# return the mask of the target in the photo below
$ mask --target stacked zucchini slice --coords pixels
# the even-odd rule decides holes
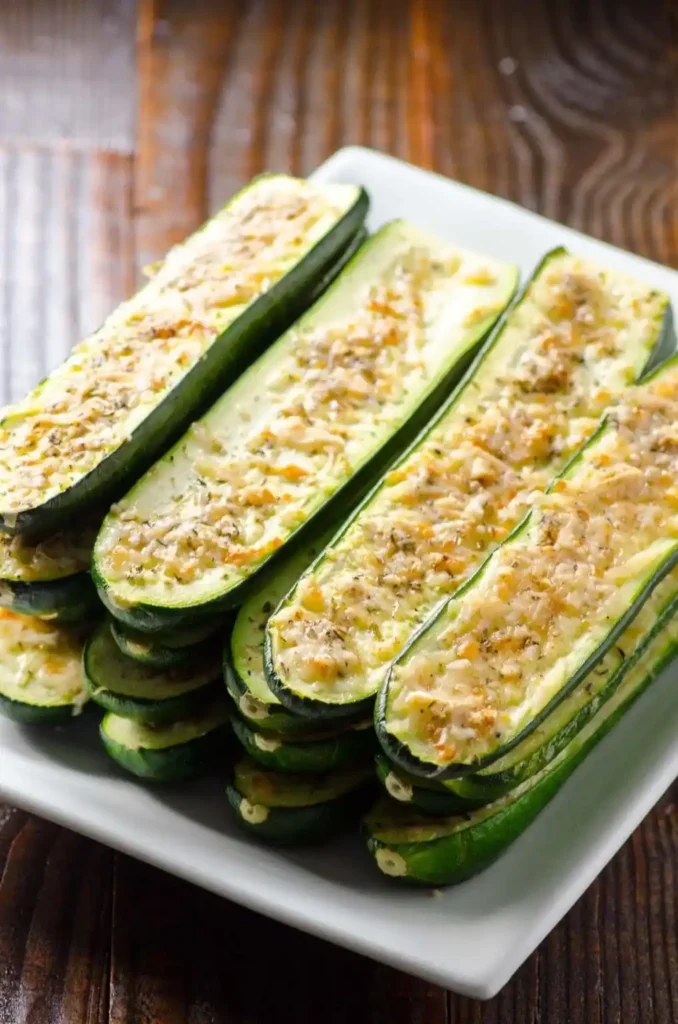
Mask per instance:
[[[368,850],[388,876],[435,885],[462,881],[491,862],[522,831],[675,654],[678,633],[678,357],[660,360],[672,344],[668,299],[640,282],[559,248],[547,254],[516,301],[517,269],[450,245],[403,221],[391,222],[366,241],[364,190],[271,175],[257,179],[151,271],[151,280],[0,421],[0,710],[20,723],[64,723],[89,703],[103,711],[99,732],[105,750],[123,769],[144,780],[176,782],[218,767],[237,748],[226,797],[237,821],[248,833],[274,845],[318,841],[357,821],[380,781],[384,793],[364,818]]]

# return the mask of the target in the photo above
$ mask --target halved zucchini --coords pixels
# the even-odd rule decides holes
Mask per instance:
[[[363,247],[312,310],[262,356],[110,512],[95,545],[93,573],[103,601],[121,621],[145,629],[197,621],[241,603],[258,583],[258,574],[308,533],[317,534],[395,455],[447,393],[460,368],[506,304],[515,287],[516,269],[461,251],[400,221],[387,225]]]
[[[190,717],[165,725],[152,725],[110,713],[105,715],[100,726],[100,736],[107,753],[126,771],[149,781],[172,782],[203,774],[224,763],[229,752],[229,710],[226,697],[222,694],[205,703]]]
[[[669,333],[670,315],[667,297],[620,273],[604,270],[560,249],[546,256],[517,303],[508,312],[445,407],[345,524],[319,560],[306,572],[268,623],[266,672],[272,689],[288,709],[311,716],[342,715],[370,705],[391,663],[421,623],[466,580],[522,519],[536,492],[540,492],[595,429],[604,410],[641,374],[656,344]]]
[[[268,732],[264,733],[252,728],[237,716],[233,716],[232,726],[236,736],[246,752],[252,759],[265,767],[276,771],[299,773],[323,773],[347,766],[359,759],[363,760],[375,750],[376,742],[371,722],[364,723],[361,728],[344,730],[339,733],[322,731],[298,740]]]
[[[323,775],[295,775],[271,771],[263,768],[247,757],[235,763],[233,784],[227,788],[228,801],[240,825],[258,838],[277,845],[286,845],[321,841],[342,830],[358,817],[364,804],[368,784],[373,774],[370,765],[334,771]]]
[[[58,533],[40,542],[32,544],[22,537],[0,532],[0,606],[19,613],[63,623],[81,623],[97,615],[101,608],[89,571],[92,547],[100,521],[99,519],[72,530]]]
[[[650,594],[678,564],[678,358],[673,358],[642,384],[630,389],[522,523],[462,590],[429,620],[394,664],[378,699],[377,732],[387,755],[415,774],[450,778],[487,767],[526,739],[584,681],[637,615]]]
[[[59,724],[69,720],[81,713],[88,699],[81,666],[84,638],[82,633],[6,610],[0,610],[0,713],[22,724]]]
[[[83,665],[87,689],[92,699],[107,711],[146,723],[159,724],[170,722],[190,716],[198,703],[207,695],[222,692],[220,677],[220,645],[216,644],[200,659],[188,665],[178,666],[161,671],[136,662],[124,656],[114,641],[108,623],[103,622],[85,645]]]
[[[490,865],[527,827],[547,804],[590,751],[611,729],[660,672],[678,653],[678,624],[674,618],[664,631],[655,638],[613,696],[562,751],[544,768],[506,796],[478,810],[437,820],[414,812],[402,804],[384,797],[363,820],[370,851],[382,873],[402,880],[437,885],[454,884],[464,881]]]
[[[119,306],[96,333],[76,347],[68,360],[17,405],[7,409],[0,424],[0,526],[7,531],[43,536],[53,533],[95,503],[107,504],[126,489],[188,425],[305,308],[309,295],[362,225],[369,204],[364,190],[348,185],[319,185],[278,174],[256,179],[195,234],[169,252],[152,280],[133,298]]]
[[[678,609],[678,571],[674,570],[657,588],[611,650],[578,687],[528,736],[505,756],[477,774],[441,781],[423,779],[393,766],[382,754],[378,759],[378,775],[392,797],[425,812],[440,814],[448,814],[494,801],[544,768],[578,733],[613,695]]]
[[[168,636],[160,642],[156,636],[126,629],[113,618],[109,622],[111,635],[122,654],[135,661],[154,669],[163,670],[187,664],[194,664],[202,659],[215,648],[214,633],[224,625],[220,622],[211,622],[206,625],[177,632],[177,637]]]

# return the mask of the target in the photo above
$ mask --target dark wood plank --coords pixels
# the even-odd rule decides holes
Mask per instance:
[[[132,284],[132,164],[130,156],[69,146],[10,144],[0,148],[0,282],[0,344],[3,399],[16,397],[37,382],[47,369],[59,362],[81,334],[96,327],[105,313],[130,291]],[[108,1018],[112,851],[19,811],[0,807],[0,1024],[103,1024]]]

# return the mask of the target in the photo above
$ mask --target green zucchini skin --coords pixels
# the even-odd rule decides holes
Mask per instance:
[[[378,480],[394,459],[428,421],[466,370],[487,333],[487,328],[470,341],[455,363],[446,370],[409,416],[391,435],[351,476],[330,495],[324,503],[245,579],[214,598],[190,605],[168,607],[139,601],[133,604],[117,602],[110,592],[109,584],[99,567],[95,550],[92,573],[101,601],[115,617],[126,625],[145,631],[160,630],[202,622],[236,608],[246,601],[259,587],[264,574],[275,570],[288,555],[333,525],[347,507],[351,507]],[[348,263],[346,270],[352,270],[356,260],[364,257],[369,247],[377,242],[379,235],[374,235]],[[342,274],[333,281],[333,288],[340,287]],[[514,295],[512,290],[506,297],[507,302]],[[354,711],[359,715],[367,706],[363,707]]]
[[[101,614],[102,608],[89,572],[82,572],[54,580],[35,582],[19,582],[7,580],[0,580],[0,607],[22,614],[45,618],[58,623],[75,624],[93,620]]]
[[[270,845],[282,846],[318,843],[329,839],[350,827],[359,818],[364,801],[364,793],[351,792],[331,801],[306,807],[287,808],[283,807],[266,808],[267,815],[264,821],[254,823],[245,816],[250,807],[246,799],[232,784],[226,791],[228,801],[238,825],[250,835]]]
[[[378,778],[391,798],[422,813],[443,816],[463,813],[478,809],[488,802],[488,799],[479,798],[475,799],[464,797],[440,784],[430,783],[395,769],[382,753],[376,756],[376,772]]]
[[[224,695],[219,673],[218,653],[214,650],[195,664],[195,685],[189,689],[184,688],[191,680],[192,670],[186,666],[174,666],[164,671],[171,676],[166,682],[171,691],[173,682],[171,672],[178,674],[177,684],[182,688],[173,696],[149,698],[144,695],[144,686],[152,687],[156,681],[162,681],[162,672],[139,664],[136,670],[138,677],[133,687],[137,692],[130,694],[115,689],[120,670],[132,670],[123,661],[124,657],[111,639],[108,624],[104,622],[87,641],[83,654],[83,669],[85,684],[91,699],[109,713],[153,725],[167,724],[189,717],[208,700]]]
[[[69,489],[38,506],[24,510],[9,519],[0,512],[0,529],[37,539],[56,532],[97,505],[109,505],[124,493],[188,427],[258,355],[298,317],[307,306],[309,293],[319,289],[330,279],[332,263],[341,257],[363,225],[369,205],[367,193],[361,187],[353,205],[286,275],[246,309],[218,338],[172,390],[130,434],[127,440]],[[256,178],[233,199],[255,186],[260,179]]]
[[[393,464],[392,468],[404,463],[448,414],[466,387],[470,385],[484,361],[498,345],[513,313],[527,297],[531,282],[539,276],[551,261],[569,252],[562,246],[546,252],[520,291],[508,305],[449,396]],[[351,713],[364,714],[374,707],[378,693],[351,701],[349,697],[333,703],[295,693],[277,673],[270,629],[267,627],[265,643],[265,668],[270,687],[282,703],[297,715],[307,715],[314,720],[340,718]],[[663,367],[663,362],[658,368],[655,363],[677,347],[672,310],[669,304],[653,349],[638,379],[645,380]],[[331,546],[338,542],[375,497],[383,484],[383,475],[355,507],[333,539]],[[401,655],[408,649],[426,625],[427,619],[412,635]],[[457,593],[461,593],[482,569],[482,564]],[[408,759],[398,763],[406,770],[415,770]],[[577,452],[562,470],[563,475],[577,457]],[[390,757],[395,747],[388,746],[387,753]],[[292,596],[296,588],[292,588],[286,599]],[[306,571],[313,572],[314,564]],[[389,685],[386,679],[382,686]],[[503,543],[511,539],[512,533]]]
[[[436,820],[413,814],[385,797],[366,817],[363,823],[368,849],[381,871],[401,881],[434,885],[458,884],[472,877],[493,863],[543,810],[599,741],[607,734],[668,664],[678,655],[678,642],[674,627],[671,638],[657,637],[653,649],[645,652],[649,661],[647,668],[636,666],[636,677],[626,677],[626,691],[617,690],[617,703],[605,705],[573,740],[544,768],[512,793],[483,808],[465,815]],[[421,828],[419,840],[413,841],[408,827],[413,825]],[[385,839],[382,820],[385,815],[388,832]]]
[[[346,766],[357,759],[361,759],[373,752],[375,744],[374,734],[371,728],[343,731],[335,736],[327,736],[295,742],[283,737],[274,738],[274,734],[260,734],[237,716],[233,716],[231,725],[237,738],[247,754],[263,766],[276,771],[298,773],[322,773]]]
[[[227,797],[239,825],[258,838],[273,845],[288,845],[321,841],[342,830],[356,819],[371,794],[372,771],[367,763],[318,775],[288,774],[261,767],[248,756],[235,762],[232,780],[227,790]]]
[[[203,775],[215,769],[227,756],[229,748],[229,733],[227,725],[223,725],[199,737],[178,745],[161,749],[140,748],[132,749],[114,741],[105,732],[105,716],[100,727],[100,737],[107,754],[125,771],[145,781],[164,783],[177,782]]]
[[[131,659],[149,667],[164,670],[181,666],[201,660],[215,648],[214,638],[210,635],[214,632],[211,624],[204,639],[196,643],[173,646],[167,646],[142,635],[135,636],[122,629],[115,619],[111,619],[110,624],[111,633],[121,653]]]

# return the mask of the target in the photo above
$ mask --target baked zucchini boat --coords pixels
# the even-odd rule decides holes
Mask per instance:
[[[293,321],[309,301],[309,295],[362,225],[369,202],[363,190],[347,185],[318,185],[279,174],[256,179],[200,230],[168,253],[149,284],[110,315],[101,328],[75,348],[69,358],[22,401],[6,410],[0,424],[0,526],[5,530],[38,537],[54,533],[94,504],[105,504],[124,491],[256,355]]]
[[[507,795],[480,809],[434,820],[384,796],[365,818],[364,827],[370,852],[382,873],[402,880],[437,885],[455,884],[464,881],[490,865],[532,822],[592,749],[612,728],[627,710],[678,652],[678,625],[674,619],[654,640],[611,698],[563,750],[544,768]]]
[[[166,725],[154,725],[109,713],[104,716],[100,726],[100,736],[107,753],[123,769],[145,780],[160,782],[174,782],[201,775],[223,764],[229,752],[228,705],[226,696],[222,694],[206,702],[189,717]]]
[[[376,719],[378,736],[387,755],[414,773],[442,778],[476,771],[500,759],[527,737],[586,679],[631,623],[653,591],[678,563],[678,358],[673,358],[641,384],[629,390],[520,525],[461,591],[429,620],[393,665],[379,697]]]
[[[207,694],[224,693],[220,678],[220,643],[215,643],[193,662],[160,670],[137,662],[125,656],[114,641],[107,621],[100,625],[87,642],[82,659],[86,687],[93,701],[113,714],[153,725],[163,724],[190,717],[196,706]]]
[[[499,798],[546,767],[575,737],[614,694],[676,612],[678,605],[678,570],[674,570],[657,588],[611,650],[574,691],[530,734],[507,754],[482,771],[472,775],[440,782],[415,776],[393,765],[383,754],[378,756],[377,773],[390,796],[422,811],[437,814],[449,814],[482,806]]]
[[[396,454],[447,393],[462,364],[507,304],[515,285],[516,269],[461,251],[398,220],[385,227],[362,247],[320,301],[260,358],[110,512],[95,545],[93,573],[102,599],[118,619],[143,630],[200,620],[242,603],[261,572],[306,530],[316,535]]]
[[[348,521],[319,559],[304,575],[268,622],[266,668],[269,684],[284,705],[298,713],[318,717],[339,716],[370,705],[390,665],[420,624],[465,581],[520,521],[532,502],[596,427],[604,410],[637,379],[670,328],[668,297],[623,274],[596,266],[560,248],[546,257],[518,300],[489,340],[450,401]]]
[[[248,758],[242,758],[235,763],[233,783],[227,788],[227,798],[239,825],[251,834],[268,843],[279,845],[289,845],[322,841],[341,831],[356,820],[364,808],[373,771],[369,764],[330,772],[323,775],[292,775],[267,770]]]
[[[247,754],[256,762],[272,770],[283,772],[320,774],[349,766],[357,761],[364,761],[366,756],[375,752],[376,744],[372,722],[363,722],[357,727],[336,731],[320,731],[302,738],[294,738],[254,729],[235,714],[231,723],[235,734]]]
[[[81,633],[35,618],[0,609],[0,713],[22,724],[61,724],[80,714],[88,699],[82,672],[82,654],[84,638]]]
[[[60,623],[81,623],[97,615],[101,608],[89,571],[92,547],[101,520],[97,520],[77,529],[58,533],[40,542],[31,543],[22,537],[0,532],[0,607]]]

